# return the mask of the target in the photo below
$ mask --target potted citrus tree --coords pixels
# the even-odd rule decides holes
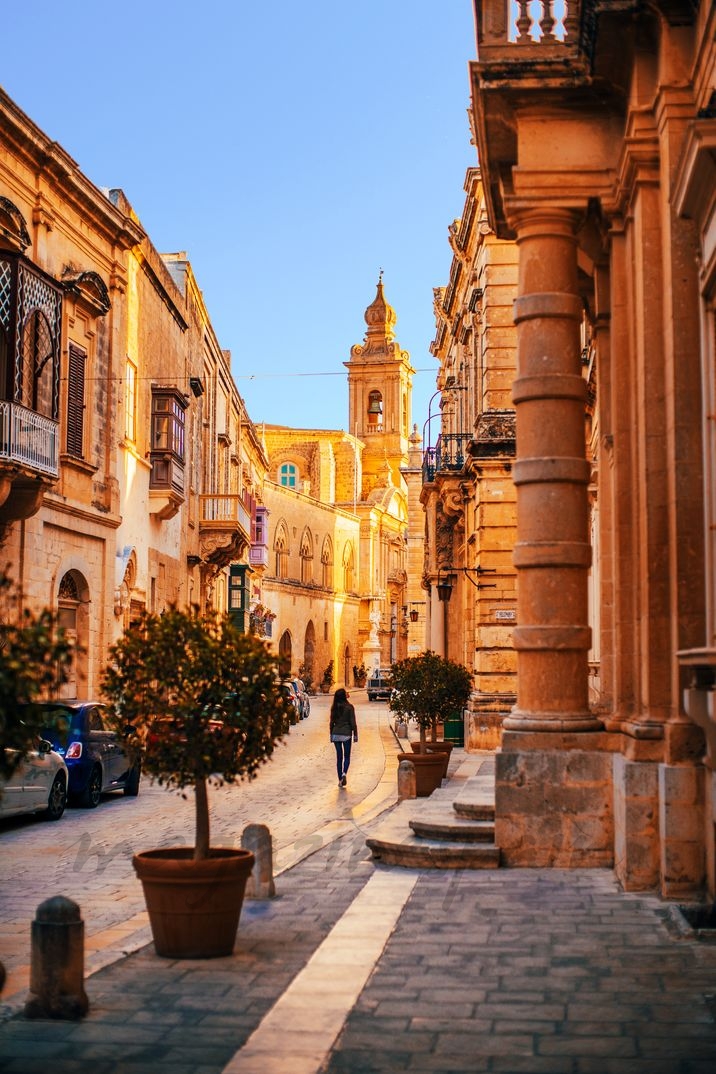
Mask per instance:
[[[334,662],[332,658],[324,670],[320,687],[322,693],[326,694],[329,692],[334,680]]]
[[[152,849],[135,854],[132,862],[144,889],[156,951],[167,957],[200,958],[227,955],[233,951],[246,883],[253,867],[253,854],[241,848],[211,847],[208,790],[212,784],[232,783],[254,776],[288,728],[288,714],[278,686],[276,662],[263,640],[240,632],[228,617],[199,617],[172,606],[160,615],[146,614],[111,647],[102,687],[116,727],[125,733],[128,751],[138,758],[144,771],[161,783],[181,791],[193,786],[195,805],[194,846]]]
[[[415,764],[419,797],[427,795],[435,789],[446,774],[452,745],[437,741],[437,725],[465,706],[472,688],[472,677],[466,667],[430,651],[395,663],[392,668],[392,691],[388,706],[400,719],[413,721],[419,726],[420,740],[415,745],[413,754],[401,754],[400,759],[407,758]],[[431,764],[430,758],[440,758]],[[430,742],[426,737],[430,731]]]

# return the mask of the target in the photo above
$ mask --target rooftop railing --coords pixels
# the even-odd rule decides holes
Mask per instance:
[[[528,48],[531,54],[544,55],[553,48],[563,56],[565,50],[578,49],[581,8],[586,0],[475,0],[476,22],[478,29],[478,62],[519,59],[515,50]]]

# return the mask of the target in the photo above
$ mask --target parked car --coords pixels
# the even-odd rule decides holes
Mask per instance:
[[[44,739],[39,742],[37,750],[33,750],[15,769],[10,779],[5,782],[0,781],[0,817],[4,818],[27,813],[41,813],[47,820],[59,820],[63,815],[67,799],[68,769],[62,757],[52,749],[50,742]]]
[[[291,707],[290,724],[295,724],[302,718],[301,713],[301,703],[298,691],[292,680],[287,679],[280,682],[280,690],[283,696],[289,701]]]
[[[392,689],[392,679],[391,668],[383,668],[373,669],[369,675],[366,684],[367,693],[369,701],[382,700],[387,700],[390,698]]]
[[[133,763],[125,750],[121,735],[106,726],[105,706],[97,701],[72,701],[44,702],[45,719],[42,734],[65,761],[68,772],[68,797],[89,809],[98,806],[103,793],[122,789],[127,796],[136,796],[139,790],[140,776],[139,762]]]
[[[302,679],[296,677],[289,680],[297,694],[299,698],[300,712],[300,719],[306,719],[310,713],[310,699]]]

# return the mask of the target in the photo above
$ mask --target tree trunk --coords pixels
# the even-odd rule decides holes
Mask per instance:
[[[421,722],[420,727],[420,753],[426,753],[426,732],[425,727]]]
[[[194,860],[206,859],[209,855],[210,831],[207,786],[205,779],[199,779],[195,786],[195,837]]]

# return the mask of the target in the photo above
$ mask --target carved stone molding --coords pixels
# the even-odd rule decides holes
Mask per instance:
[[[29,246],[31,241],[25,219],[19,209],[8,198],[0,196],[0,235],[7,240],[13,249],[22,252]]]
[[[470,456],[475,459],[484,458],[489,458],[500,455],[515,456],[516,425],[515,411],[511,409],[486,411],[479,416],[474,439],[470,443],[468,449]]]
[[[217,571],[231,563],[237,561],[246,550],[248,546],[243,534],[234,529],[200,536],[200,551],[203,563],[212,567]]]
[[[84,305],[94,316],[103,316],[109,311],[111,304],[108,288],[99,274],[93,271],[76,272],[67,267],[60,282],[65,292],[75,298],[78,303]]]

